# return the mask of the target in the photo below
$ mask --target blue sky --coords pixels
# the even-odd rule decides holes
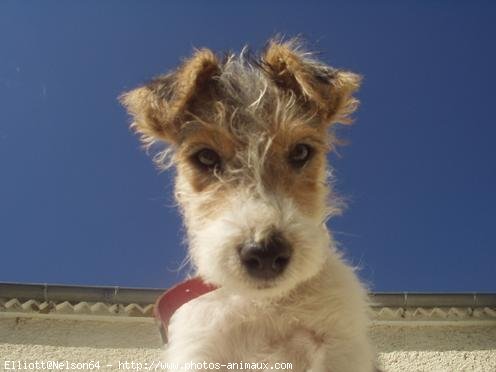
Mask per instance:
[[[156,287],[165,287],[179,280],[183,274],[177,271],[185,252],[180,219],[172,206],[172,172],[159,174],[128,128],[129,120],[115,98],[122,92],[176,66],[195,47],[206,46],[218,51],[240,50],[245,43],[258,50],[272,34],[303,35],[327,63],[362,73],[364,81],[355,125],[340,133],[351,143],[329,157],[338,178],[336,188],[348,201],[348,210],[329,224],[350,262],[361,267],[360,275],[376,291],[496,291],[496,172],[495,73],[496,3],[487,1],[345,2],[315,1],[183,2],[149,1],[47,1],[4,1],[0,3],[0,219],[1,281]]]

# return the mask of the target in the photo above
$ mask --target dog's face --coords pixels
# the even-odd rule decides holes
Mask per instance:
[[[188,233],[191,260],[199,275],[209,282],[228,288],[264,296],[271,296],[283,293],[317,274],[330,252],[330,238],[325,225],[326,218],[336,210],[327,182],[326,154],[333,146],[333,137],[328,127],[335,122],[345,123],[358,102],[351,95],[359,86],[359,76],[323,65],[301,52],[294,41],[283,43],[271,42],[259,60],[248,60],[241,56],[230,55],[222,62],[209,50],[200,50],[176,71],[160,77],[148,85],[125,94],[122,100],[134,118],[133,126],[147,145],[161,139],[169,144],[172,162],[177,167],[176,196],[183,213]]]

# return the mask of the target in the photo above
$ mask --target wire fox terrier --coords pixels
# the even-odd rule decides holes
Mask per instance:
[[[333,124],[348,122],[359,101],[353,95],[360,83],[360,77],[353,73],[325,65],[303,50],[297,40],[284,41],[272,40],[259,56],[227,54],[223,59],[207,49],[199,49],[176,70],[156,78],[148,84],[123,94],[120,99],[134,119],[132,126],[147,147],[159,141],[169,144],[154,159],[163,166],[174,165],[177,169],[175,195],[183,215],[187,231],[190,260],[197,276],[219,288],[182,305],[170,320],[166,360],[177,364],[196,362],[226,370],[236,362],[247,370],[269,370],[285,365],[298,372],[370,372],[374,370],[374,354],[367,335],[368,313],[367,296],[353,269],[345,263],[326,227],[327,218],[339,212],[339,199],[331,193],[326,155],[337,143]]]

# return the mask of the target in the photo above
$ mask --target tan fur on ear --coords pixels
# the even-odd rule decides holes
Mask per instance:
[[[361,76],[351,72],[338,70],[335,77],[331,82],[332,87],[331,92],[331,98],[333,98],[333,104],[331,105],[332,109],[330,113],[332,122],[335,122],[345,124],[349,124],[353,121],[349,116],[355,111],[359,104],[359,100],[352,95],[359,89],[362,80]]]
[[[160,76],[148,84],[121,95],[120,100],[135,120],[131,126],[139,135],[142,141],[147,145],[153,143],[158,139],[173,143],[176,143],[181,127],[181,121],[187,112],[189,104],[193,98],[204,90],[208,82],[220,69],[218,60],[214,53],[207,49],[196,50],[192,57],[184,62],[176,71]]]
[[[338,122],[347,124],[351,122],[349,116],[356,108],[359,102],[352,94],[359,88],[361,79],[359,75],[349,72],[336,69],[321,63],[312,58],[310,53],[303,50],[298,38],[283,42],[274,40],[270,41],[262,57],[262,64],[267,72],[279,88],[287,91],[303,99],[317,115],[321,118],[323,122],[330,123]]]

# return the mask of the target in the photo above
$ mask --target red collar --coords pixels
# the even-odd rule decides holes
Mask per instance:
[[[159,320],[161,324],[162,337],[165,343],[167,343],[167,332],[170,319],[177,309],[178,309],[184,304],[202,295],[217,289],[218,288],[213,285],[205,283],[200,277],[195,277],[184,281],[170,288],[155,301],[154,314],[155,318]]]

